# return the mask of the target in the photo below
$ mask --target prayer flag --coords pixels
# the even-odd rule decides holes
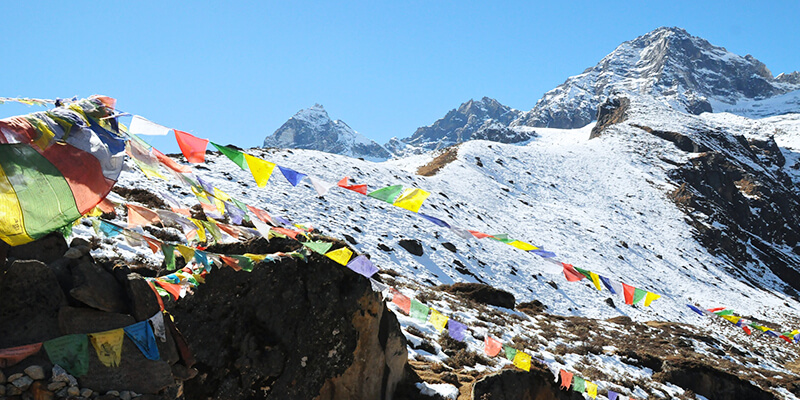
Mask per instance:
[[[705,315],[702,310],[692,305],[688,304],[687,303],[687,307],[688,307],[695,312],[702,316],[704,316]]]
[[[166,342],[167,338],[166,337],[166,328],[164,322],[163,311],[159,311],[147,320],[152,324],[154,335],[159,338],[162,342]]]
[[[283,228],[277,227],[273,227],[275,228],[270,228],[271,230],[289,237],[296,240],[296,237],[300,232],[294,230]]]
[[[517,350],[514,348],[507,345],[503,345],[504,350],[506,358],[510,361],[513,361],[514,357],[516,356]]]
[[[661,295],[655,294],[651,292],[647,291],[646,294],[644,301],[644,306],[650,306],[651,302],[661,297]]]
[[[619,294],[612,285],[612,284],[608,278],[599,275],[599,279],[603,282],[603,285],[613,294]]]
[[[421,322],[427,322],[428,316],[429,308],[425,305],[413,298],[410,305],[410,316],[416,319]]]
[[[369,278],[377,272],[378,272],[378,268],[364,255],[359,255],[347,264],[347,267],[356,272],[368,278]]]
[[[543,250],[539,249],[541,250],[531,250],[530,252],[539,256],[543,258],[552,258],[556,256],[556,254],[552,252]]]
[[[236,261],[240,268],[246,272],[251,272],[254,266],[253,261],[248,257],[244,255],[231,255],[230,258],[232,258]]]
[[[449,318],[438,311],[432,308],[430,310],[430,321],[436,330],[440,332],[446,327],[447,322]]]
[[[471,232],[465,229],[455,226],[451,225],[450,228],[456,235],[464,239],[469,240],[474,238],[474,237]]]
[[[207,255],[204,251],[196,250],[194,254],[194,257],[195,261],[203,265],[204,265],[206,271],[210,271],[210,265],[208,260]]]
[[[503,243],[508,244],[514,241],[514,239],[509,238],[507,234],[497,234],[489,236],[489,238]]]
[[[244,153],[245,161],[258,187],[265,187],[276,165],[273,163]]]
[[[619,395],[618,393],[610,390],[608,390],[608,399],[611,400],[617,400]]]
[[[602,288],[599,277],[596,273],[592,272],[588,272],[590,273],[590,277],[595,286],[598,291],[602,290]]]
[[[76,377],[85,376],[89,369],[88,338],[86,334],[73,334],[63,336],[44,342],[43,346],[51,362],[60,366],[72,375]]]
[[[425,199],[430,196],[430,193],[420,189],[414,188],[410,188],[405,190],[394,200],[393,205],[409,210],[416,213],[420,208]]]
[[[42,343],[37,343],[26,345],[3,349],[0,349],[0,368],[4,368],[12,366],[18,363],[28,357],[41,351]]]
[[[346,247],[342,247],[342,248],[335,250],[329,252],[324,255],[342,265],[346,266],[349,260],[353,253],[350,249]]]
[[[100,361],[107,367],[118,367],[121,360],[122,347],[124,336],[124,330],[121,328],[103,332],[88,334],[88,336],[95,350]]]
[[[177,249],[184,259],[184,260],[187,264],[193,260],[194,258],[194,253],[195,253],[194,249],[184,245],[177,245]]]
[[[501,342],[491,337],[487,334],[485,337],[484,350],[485,354],[490,357],[494,357],[498,355],[503,346]]]
[[[309,241],[301,243],[306,247],[320,254],[324,254],[328,252],[333,245],[333,243],[321,241]]]
[[[99,224],[98,228],[105,236],[110,237],[114,237],[122,233],[123,229],[122,228],[105,221],[101,220]]]
[[[236,271],[238,271],[242,270],[237,260],[228,256],[223,255],[219,255],[220,259],[227,265]]]
[[[40,238],[51,232],[68,226],[96,207],[115,184],[122,169],[125,153],[124,141],[103,117],[111,115],[96,97],[74,103],[68,107],[59,107],[46,111],[0,120],[0,209],[2,213],[0,220],[0,239],[13,246],[27,243]]]
[[[598,387],[597,384],[587,381],[585,383],[586,389],[586,391],[587,395],[593,399],[597,398],[597,391]]]
[[[160,356],[153,332],[147,320],[144,320],[132,325],[124,327],[124,332],[136,345],[147,359],[152,360],[159,360]]]
[[[632,286],[622,283],[624,293],[625,303],[629,305],[633,305],[634,303],[635,293],[636,289]]]
[[[394,185],[382,188],[369,193],[368,196],[375,198],[388,203],[392,204],[402,191],[403,189],[402,185]]]
[[[173,296],[175,300],[179,299],[181,297],[182,289],[181,285],[179,284],[167,282],[161,279],[157,279],[153,282],[155,282],[166,291]]]
[[[150,121],[143,117],[134,114],[128,129],[129,133],[140,135],[150,135],[163,136],[168,134],[171,129]]]
[[[562,263],[563,268],[563,272],[567,280],[571,282],[575,282],[584,279],[584,275],[575,270],[575,268],[570,264]]]
[[[187,166],[180,165],[174,160],[164,154],[153,147],[152,152],[153,154],[158,160],[161,164],[170,170],[178,174],[183,174],[191,172],[191,168]]]
[[[473,230],[469,230],[469,231],[474,237],[478,239],[482,239],[487,237],[491,237],[491,235],[477,231]]]
[[[509,245],[525,251],[529,251],[538,249],[537,247],[531,244],[522,241],[516,240],[513,241],[507,244],[509,244]]]
[[[364,195],[368,194],[367,193],[367,185],[363,184],[359,185],[349,185],[349,177],[345,177],[339,181],[337,185],[340,187],[360,193]]]
[[[176,269],[175,262],[175,256],[174,252],[175,250],[175,246],[165,243],[161,243],[161,248],[164,255],[164,260],[165,266],[168,271],[172,271]]]
[[[395,304],[403,311],[407,314],[410,314],[410,308],[411,302],[409,298],[394,288],[391,288],[390,291],[392,294],[392,302]]]
[[[436,225],[441,227],[450,228],[450,225],[442,220],[437,218],[420,213],[419,212],[419,216],[420,216]]]
[[[633,300],[633,304],[637,304],[640,301],[646,296],[647,292],[647,291],[637,288],[635,288],[634,293]]]
[[[317,192],[319,196],[323,196],[327,194],[330,189],[337,184],[327,182],[313,177],[309,177],[310,182],[311,181],[312,185]]]
[[[562,369],[559,373],[561,381],[561,388],[567,390],[571,387],[572,380],[573,378],[573,374]]]
[[[589,279],[591,279],[591,275],[589,271],[578,267],[574,267],[574,269],[580,273],[585,277]]]
[[[210,140],[198,138],[186,132],[174,130],[177,142],[183,154],[188,162],[193,163],[203,163],[205,158],[205,151]]]
[[[273,225],[277,225],[272,219],[272,217],[265,211],[264,210],[247,205],[247,209],[253,214],[260,220],[263,222],[272,224]]]
[[[531,363],[531,356],[521,351],[517,351],[514,357],[513,363],[516,367],[525,371],[530,371]]]
[[[464,341],[466,337],[466,333],[467,327],[466,325],[460,322],[456,321],[452,319],[448,319],[448,333],[450,337],[456,340],[460,341]]]
[[[248,170],[248,164],[245,158],[245,153],[230,147],[224,146],[211,142],[211,144],[219,150],[223,154],[236,164],[243,170]]]
[[[277,166],[287,180],[294,186],[297,186],[307,175],[285,167]]]
[[[584,393],[586,390],[585,380],[582,378],[578,376],[573,376],[572,389],[573,391],[581,393]]]

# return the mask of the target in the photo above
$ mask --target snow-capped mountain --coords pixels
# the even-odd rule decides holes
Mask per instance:
[[[507,143],[515,143],[529,139],[531,135],[526,132],[517,134],[508,128],[509,124],[520,116],[522,112],[506,106],[491,98],[485,97],[477,101],[471,99],[458,107],[449,111],[446,115],[430,125],[418,128],[412,136],[404,139],[393,138],[386,144],[386,148],[397,155],[418,154],[432,150],[436,150],[473,139],[483,139]]]
[[[332,120],[322,105],[316,104],[311,107],[298,112],[271,135],[265,138],[263,145],[265,147],[311,149],[358,158],[359,157],[372,160],[385,160],[391,156],[385,148],[355,131],[344,122],[340,120]]]
[[[751,55],[739,56],[698,37],[692,36],[683,29],[662,27],[630,41],[624,42],[595,66],[567,79],[565,83],[546,93],[531,110],[512,123],[514,125],[561,128],[581,127],[595,119],[598,105],[610,95],[616,93],[628,96],[649,95],[680,109],[695,114],[713,111],[728,111],[739,114],[762,117],[800,110],[800,74],[795,72],[774,77],[767,67]]]

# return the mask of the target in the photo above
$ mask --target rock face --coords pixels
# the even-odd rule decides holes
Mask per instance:
[[[331,120],[327,113],[322,105],[316,104],[314,106],[298,112],[271,135],[264,139],[263,147],[310,149],[373,160],[386,160],[391,156],[387,150],[377,143],[362,136],[341,120]]]
[[[384,305],[379,294],[372,291],[368,280],[320,255],[314,254],[305,262],[293,259],[260,264],[249,274],[223,269],[209,275],[193,296],[185,298],[174,307],[177,324],[185,334],[190,346],[196,352],[198,375],[186,389],[187,398],[344,399],[391,399],[396,385],[402,378],[407,359],[406,342],[396,318]],[[256,250],[236,246],[223,250],[227,252]]]
[[[573,391],[560,390],[559,384],[554,382],[552,374],[548,370],[541,369],[537,366],[531,369],[530,373],[524,371],[507,369],[495,374],[489,375],[476,382],[473,388],[471,399],[477,400],[584,400],[583,394]]]
[[[512,123],[512,126],[523,125],[538,127],[565,128],[582,127],[595,119],[599,105],[609,97],[639,95],[654,96],[681,110],[695,114],[704,112],[729,110],[737,114],[737,103],[763,100],[800,89],[798,73],[782,74],[775,78],[765,65],[750,55],[738,56],[712,44],[679,28],[659,28],[633,40],[624,42],[595,66],[567,79],[565,83],[546,93],[531,110]],[[785,113],[787,109],[766,109],[758,116]],[[787,104],[796,111],[800,106]]]
[[[385,146],[396,155],[418,154],[427,151],[440,149],[473,139],[480,139],[496,141],[507,143],[514,143],[530,139],[531,133],[518,133],[508,128],[509,124],[521,115],[521,112],[504,105],[493,99],[484,97],[478,101],[470,100],[462,104],[458,108],[451,110],[442,118],[427,126],[418,128],[412,136],[401,140],[393,139]]]
[[[477,283],[456,283],[452,285],[442,285],[437,287],[437,289],[450,293],[456,294],[482,304],[492,305],[511,309],[515,308],[516,300],[513,294],[493,287],[488,285]]]

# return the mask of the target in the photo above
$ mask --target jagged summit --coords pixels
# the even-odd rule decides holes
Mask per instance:
[[[385,160],[391,156],[382,146],[358,133],[341,120],[332,120],[322,105],[314,103],[314,106],[299,111],[271,135],[265,138],[263,147],[295,148],[316,150],[355,157],[361,157],[372,160]]]
[[[520,116],[522,112],[504,105],[492,98],[484,97],[477,101],[472,99],[451,110],[442,118],[430,125],[418,128],[411,137],[400,140],[394,138],[385,146],[396,154],[414,154],[446,147],[472,139],[483,138],[503,138],[506,143],[518,142],[529,139],[529,135],[516,135],[507,131],[510,123]],[[497,133],[498,128],[505,131],[501,134]]]
[[[739,56],[676,27],[662,27],[620,45],[597,64],[578,75],[568,78],[565,83],[546,93],[537,103],[533,109],[514,122],[512,126],[524,125],[569,128],[584,126],[595,118],[598,104],[613,93],[622,93],[627,96],[646,95],[653,96],[681,110],[695,114],[713,111],[734,111],[738,103],[764,100],[800,89],[798,73],[782,74],[776,79],[767,67],[751,55]],[[777,114],[786,112],[786,106],[769,112]],[[797,106],[787,102],[789,109]]]

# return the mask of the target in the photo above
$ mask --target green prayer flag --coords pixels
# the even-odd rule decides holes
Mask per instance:
[[[216,242],[220,242],[222,239],[222,234],[217,225],[214,223],[210,221],[206,221],[200,220],[199,222],[202,224],[206,231],[210,233]]]
[[[410,316],[422,322],[426,322],[428,317],[429,309],[428,307],[416,300],[412,299],[410,309]]]
[[[491,239],[502,242],[507,244],[512,242],[516,240],[514,239],[509,238],[507,234],[498,234],[490,236]]]
[[[590,271],[576,267],[573,266],[574,269],[579,272],[590,280],[593,280]]]
[[[251,220],[249,216],[248,209],[246,204],[234,198],[231,198],[231,200],[236,206],[238,208],[243,211],[243,219],[248,222],[251,221]]]
[[[253,261],[249,258],[245,256],[241,255],[233,255],[229,256],[237,260],[239,267],[243,270],[247,272],[251,272],[254,266]]]
[[[511,361],[515,358],[517,351],[515,348],[505,345],[503,345],[504,350],[506,358]]]
[[[166,267],[168,271],[173,271],[176,269],[175,260],[175,246],[164,243],[161,244],[161,249],[164,255],[164,262]]]
[[[640,301],[646,296],[647,292],[647,291],[637,288],[635,288],[632,304],[636,304]]]
[[[732,315],[734,311],[729,309],[723,309],[725,310],[721,310],[714,313],[721,316],[728,315]]]
[[[89,355],[88,348],[89,342],[87,334],[73,334],[59,337],[45,342],[43,345],[50,360],[53,364],[57,364],[63,368],[73,376],[79,377],[87,374],[89,367]]]
[[[583,378],[576,376],[573,377],[572,387],[573,391],[575,391],[581,393],[585,392],[586,390],[585,380]]]
[[[402,185],[394,185],[390,186],[376,190],[368,194],[368,196],[387,202],[392,204],[397,197],[402,191],[403,189]]]
[[[220,152],[226,156],[232,161],[238,165],[241,169],[246,170],[250,170],[244,156],[244,153],[229,147],[220,145],[213,142],[210,143],[217,148]]]
[[[329,251],[333,244],[329,242],[319,241],[309,241],[303,243],[303,245],[316,252],[320,254],[325,254]]]

